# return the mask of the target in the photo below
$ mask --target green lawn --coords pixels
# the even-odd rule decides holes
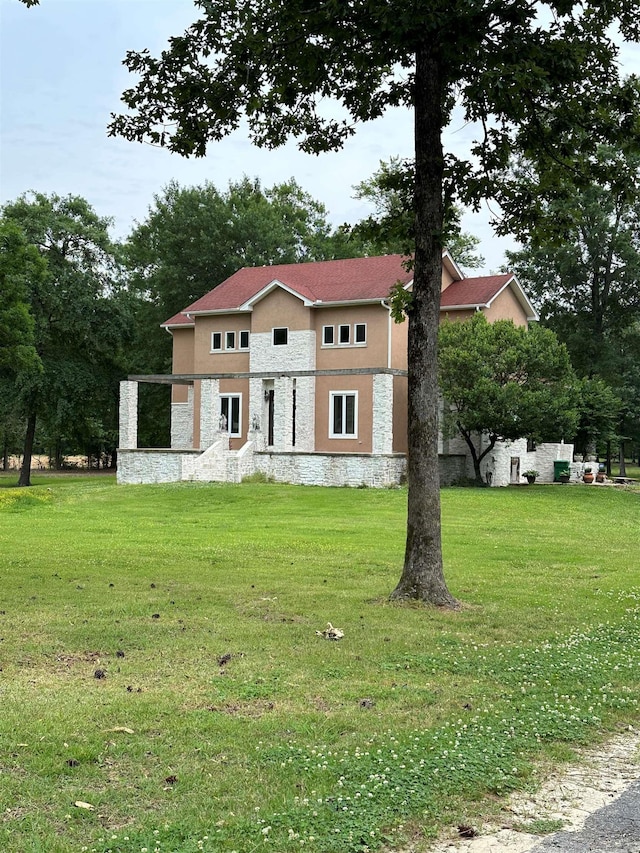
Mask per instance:
[[[0,849],[9,853],[32,851],[209,851],[300,850],[347,853],[429,837],[447,822],[478,823],[510,789],[531,784],[532,762],[569,759],[572,747],[639,719],[640,492],[582,485],[443,491],[443,536],[448,584],[465,606],[457,613],[387,603],[399,575],[404,545],[406,490],[328,489],[255,484],[116,487],[114,478],[36,475],[33,489],[14,489],[15,478],[0,477]],[[329,621],[345,632],[341,642],[329,642],[316,635]]]

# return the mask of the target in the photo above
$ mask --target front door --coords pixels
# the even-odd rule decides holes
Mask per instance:
[[[520,457],[511,457],[510,464],[510,484],[518,484],[520,481]]]

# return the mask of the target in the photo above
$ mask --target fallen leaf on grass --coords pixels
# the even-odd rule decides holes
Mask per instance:
[[[128,727],[122,726],[118,726],[111,728],[106,730],[106,731],[115,732],[121,732],[129,734],[135,734],[134,730]]]
[[[91,811],[91,810],[95,810],[95,808],[92,804],[82,801],[75,801],[74,806],[78,807],[79,808]]]

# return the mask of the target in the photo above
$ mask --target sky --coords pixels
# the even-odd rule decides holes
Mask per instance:
[[[240,129],[222,142],[210,143],[206,158],[186,159],[161,148],[106,136],[111,113],[121,112],[120,94],[137,80],[121,64],[127,50],[148,49],[157,56],[171,35],[179,35],[198,16],[191,0],[40,0],[40,5],[29,9],[17,0],[0,0],[0,203],[11,201],[28,190],[85,197],[99,215],[113,218],[112,236],[123,239],[137,222],[143,222],[156,195],[173,179],[183,186],[201,185],[208,180],[221,190],[244,175],[258,177],[266,188],[294,177],[301,187],[326,206],[332,224],[354,223],[373,212],[370,206],[353,198],[354,185],[372,176],[384,159],[412,156],[413,130],[411,113],[404,109],[389,110],[381,119],[361,126],[341,151],[318,156],[301,153],[292,142],[277,150],[257,149]],[[497,270],[504,262],[503,250],[515,247],[509,238],[495,238],[489,223],[490,211],[486,207],[476,214],[465,214],[462,228],[480,238],[486,273]],[[471,140],[472,129],[456,121],[446,132],[445,147],[463,153]],[[624,71],[640,70],[640,48],[636,46],[624,50]]]

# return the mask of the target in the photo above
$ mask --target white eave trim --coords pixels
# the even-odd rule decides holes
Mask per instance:
[[[168,331],[175,329],[190,328],[194,328],[195,324],[194,320],[186,323],[173,323],[169,324],[165,323],[161,324],[160,327],[165,329]]]
[[[256,293],[236,310],[243,311],[247,311],[251,310],[254,304],[259,301],[275,289],[279,288],[301,300],[305,307],[311,307],[314,303],[310,300],[290,287],[275,278],[268,284]]]
[[[382,305],[386,307],[388,299],[388,297],[378,297],[376,298],[372,298],[348,300],[341,300],[322,302],[324,301],[319,300],[312,303],[312,307],[317,308],[326,308],[343,307],[367,305]]]
[[[242,313],[248,313],[253,309],[248,309],[240,307],[235,308],[215,309],[205,309],[197,311],[188,311],[188,317],[190,318],[198,316],[219,315],[224,315]]]
[[[450,254],[448,249],[444,249],[442,256],[442,263],[447,269],[452,276],[453,280],[464,280],[465,276],[460,268]]]

